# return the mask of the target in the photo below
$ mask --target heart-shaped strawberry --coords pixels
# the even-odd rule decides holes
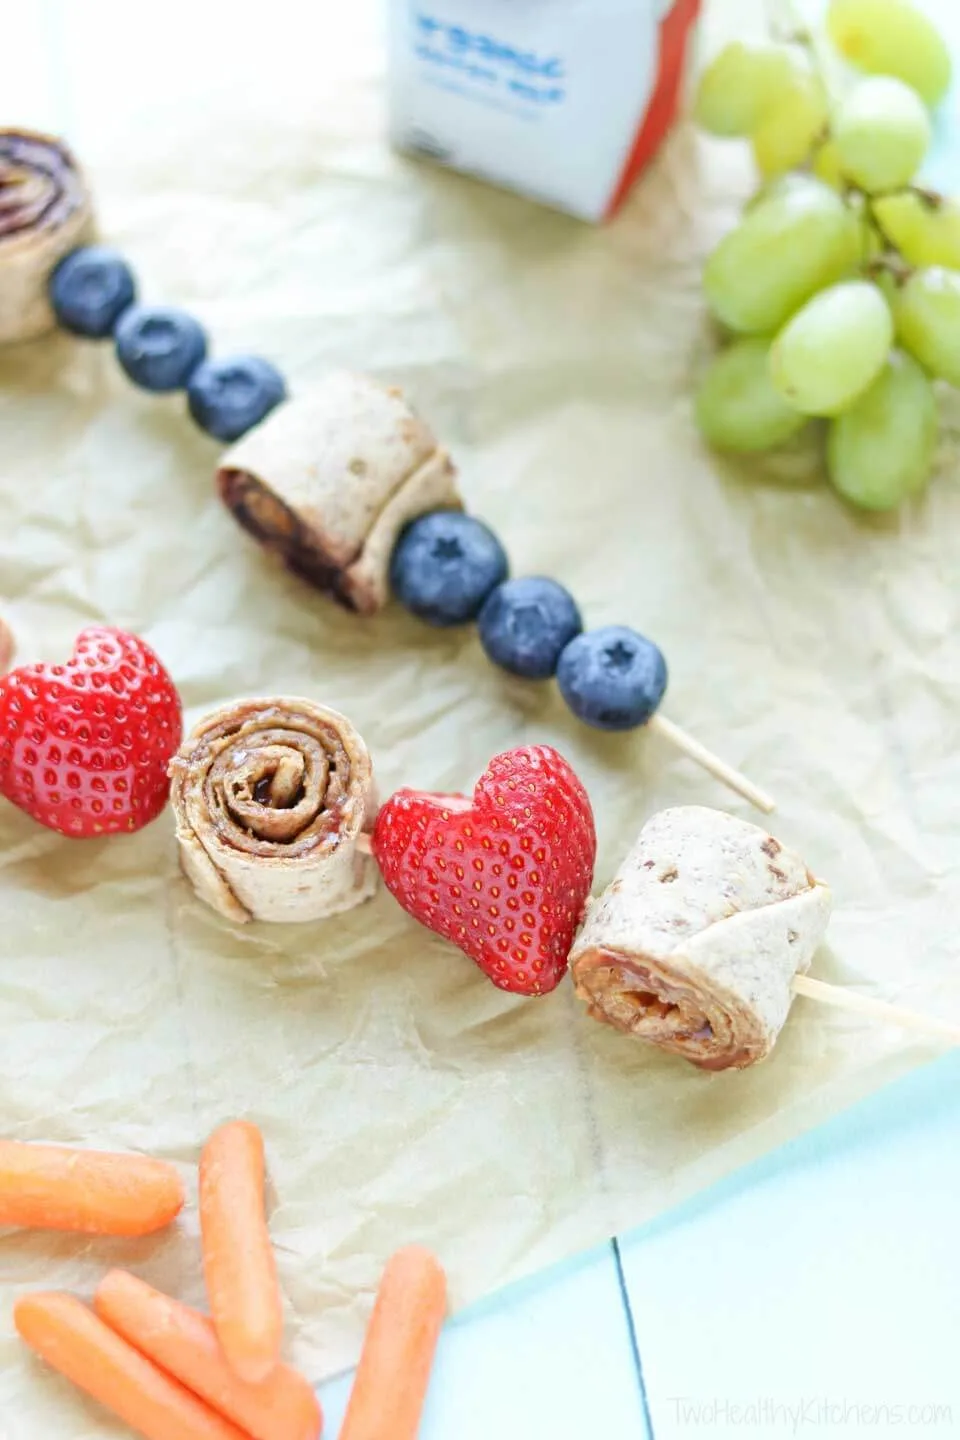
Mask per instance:
[[[596,848],[593,814],[586,791],[568,763],[550,746],[529,746],[496,755],[476,785],[472,799],[401,789],[380,809],[371,845],[389,890],[410,915],[463,950],[499,988],[527,995],[545,994],[555,988],[567,969],[567,958],[592,885]]]
[[[170,792],[167,767],[181,740],[181,704],[173,681],[153,651],[139,638],[120,630],[91,626],[77,637],[72,658],[64,665],[43,663],[17,668],[0,680],[0,793],[43,824],[66,835],[78,838],[139,829],[159,814]]]

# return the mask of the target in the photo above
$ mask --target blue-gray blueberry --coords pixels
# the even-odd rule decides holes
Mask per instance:
[[[196,423],[209,434],[224,442],[235,441],[266,417],[286,396],[285,382],[279,371],[265,359],[253,356],[235,356],[226,358],[204,360],[191,375],[187,389],[188,407]]]
[[[634,630],[621,626],[607,626],[578,635],[564,649],[557,665],[557,680],[564,699],[574,714],[590,725],[607,730],[626,730],[646,723],[657,710],[667,685],[667,668],[663,654],[655,644]]]
[[[449,510],[429,513],[412,521],[401,534],[393,551],[390,570],[391,587],[399,600],[418,617],[436,626],[454,626],[474,619],[493,588],[506,578],[508,567],[507,557],[498,539],[488,527],[480,521],[459,511]]]
[[[58,324],[68,331],[87,338],[102,339],[111,336],[121,315],[135,302],[136,284],[130,267],[118,252],[105,246],[86,246],[73,251],[60,262],[51,274],[48,286],[50,302]]]
[[[570,593],[556,581],[542,577],[519,577],[504,581],[490,593],[478,617],[479,636],[484,649],[491,660],[513,674],[530,679],[546,679],[554,674],[563,648],[583,629],[580,612]]]
[[[117,324],[115,333],[117,357],[130,379],[141,387],[154,392],[167,392],[185,388],[205,355],[207,346],[205,333],[197,321],[185,312],[170,307],[134,305],[125,311]]]

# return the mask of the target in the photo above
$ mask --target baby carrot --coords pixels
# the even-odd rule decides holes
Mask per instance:
[[[306,1379],[282,1362],[265,1383],[251,1386],[237,1377],[224,1357],[211,1321],[199,1312],[159,1292],[129,1273],[114,1269],[102,1280],[93,1299],[96,1314],[142,1353],[257,1440],[317,1440],[323,1426],[320,1403]]]
[[[68,1294],[46,1293],[25,1296],[14,1306],[14,1323],[25,1343],[77,1387],[102,1404],[146,1440],[245,1440],[244,1433],[170,1378],[101,1321],[81,1301]]]
[[[400,1250],[389,1260],[380,1284],[339,1440],[415,1440],[427,1391],[434,1354],[446,1308],[446,1280],[439,1262],[424,1248],[413,1246]]]
[[[40,1228],[119,1236],[142,1236],[170,1224],[184,1205],[184,1191],[178,1172],[171,1164],[151,1157],[0,1140],[0,1226]]]
[[[256,1126],[248,1122],[231,1122],[214,1132],[203,1149],[200,1165],[199,1202],[204,1275],[214,1324],[227,1361],[238,1376],[249,1383],[263,1383],[278,1364],[283,1325],[282,1304],[264,1208],[264,1152],[262,1136]]]

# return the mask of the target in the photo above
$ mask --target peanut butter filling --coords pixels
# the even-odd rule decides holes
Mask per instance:
[[[625,1031],[641,1035],[652,1029],[661,1040],[670,1037],[678,1041],[708,1039],[713,1037],[712,1026],[703,1009],[693,1004],[689,995],[674,990],[642,967],[617,962],[616,956],[604,956],[608,963],[584,968],[579,981],[579,987],[592,1014]]]

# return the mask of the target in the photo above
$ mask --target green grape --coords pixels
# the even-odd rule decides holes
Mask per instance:
[[[841,169],[836,143],[833,139],[827,139],[816,148],[812,161],[812,173],[822,182],[839,191],[843,190],[845,182]]]
[[[712,312],[727,328],[746,333],[771,334],[816,291],[854,272],[859,265],[861,245],[860,220],[836,193],[811,178],[803,185],[791,186],[751,209],[713,251],[704,268],[704,290]]]
[[[828,107],[823,87],[817,78],[801,70],[793,76],[763,112],[752,133],[752,143],[755,160],[762,177],[777,176],[802,164],[807,160],[828,120]]]
[[[768,364],[769,342],[757,337],[738,340],[714,358],[701,383],[696,397],[695,412],[699,429],[708,443],[719,449],[744,453],[766,450],[782,443],[802,427],[806,418],[783,399],[771,381]]]
[[[848,203],[858,219],[860,238],[860,258],[862,267],[866,267],[885,253],[888,247],[880,230],[875,223],[871,204],[858,194],[854,193],[848,197]],[[876,278],[871,274],[870,278]]]
[[[785,399],[804,414],[832,417],[847,408],[878,374],[893,339],[893,321],[887,301],[877,287],[867,281],[856,280],[835,285],[817,294],[798,311],[776,337],[770,350],[770,368],[773,382]]]
[[[924,106],[914,91],[901,81],[890,77],[878,76],[862,80],[844,100],[835,119],[834,138],[841,170],[851,182],[870,193],[897,189],[908,184],[924,159],[931,139],[930,121]]]
[[[951,63],[948,47],[932,22],[909,0],[832,0],[827,17],[827,27],[830,38],[843,57],[866,73],[896,77],[912,87],[930,107],[937,104],[950,85]]]
[[[895,306],[896,331],[900,342],[933,376],[944,379],[956,386],[960,386],[960,272],[937,266],[915,271],[898,291]]]
[[[863,263],[868,264],[883,254],[886,248],[884,240],[880,232],[868,217],[864,216],[861,220],[861,240],[862,248],[861,252]]]
[[[710,133],[725,137],[744,137],[753,131],[762,113],[789,81],[797,62],[793,53],[787,47],[764,41],[734,41],[723,48],[702,73],[694,99],[694,116],[698,124]]]
[[[873,202],[873,210],[883,230],[908,263],[915,266],[938,265],[960,270],[960,205],[949,198],[932,203],[910,190],[879,198]]]
[[[930,477],[937,437],[938,421],[936,401],[931,383],[919,365],[907,355],[895,350],[888,356],[877,378],[846,412],[831,423],[827,443],[827,468],[831,482],[846,499],[861,507],[876,510],[889,510],[923,489]]]
[[[804,171],[791,171],[764,182],[745,204],[744,213],[750,212],[765,202],[793,192],[812,191],[816,193],[823,183]]]
[[[873,283],[877,285],[886,300],[894,318],[894,326],[896,330],[896,307],[899,290],[899,284],[896,274],[886,267],[882,268],[878,267],[871,277]]]

